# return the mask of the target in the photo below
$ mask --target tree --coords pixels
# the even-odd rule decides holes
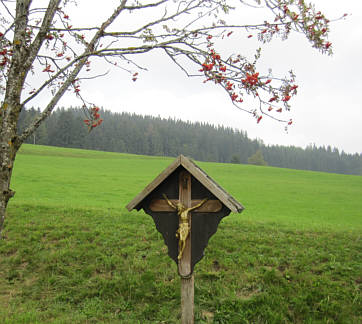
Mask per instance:
[[[46,8],[39,6],[39,1],[25,0],[1,0],[0,39],[0,86],[1,96],[0,119],[0,233],[3,226],[8,201],[15,193],[9,188],[16,154],[23,142],[32,135],[50,114],[66,91],[72,91],[83,103],[83,109],[86,116],[84,122],[90,131],[102,123],[98,107],[86,101],[81,92],[81,84],[87,79],[103,76],[93,74],[91,60],[107,62],[111,66],[129,74],[131,80],[136,81],[138,76],[144,69],[135,63],[134,57],[156,50],[161,51],[188,76],[204,76],[204,82],[212,82],[224,88],[235,106],[253,116],[259,124],[264,115],[289,125],[293,121],[279,117],[290,110],[289,100],[298,92],[293,73],[284,78],[271,75],[261,75],[257,70],[256,64],[261,54],[257,48],[254,61],[250,61],[241,54],[233,54],[223,58],[219,49],[223,39],[234,33],[248,32],[250,37],[256,36],[263,43],[270,41],[277,36],[287,39],[291,31],[303,33],[315,48],[324,53],[332,54],[331,44],[328,40],[329,20],[320,12],[302,0],[254,0],[254,5],[268,7],[275,20],[246,25],[227,23],[227,14],[235,8],[250,6],[253,1],[201,0],[177,1],[157,0],[153,1],[121,0],[110,15],[98,26],[83,27],[70,20],[69,7],[74,1],[64,0],[49,0]],[[41,96],[49,98],[41,113],[17,136],[17,124],[20,113],[27,105]],[[142,16],[142,23],[137,27],[127,28],[128,24],[118,24],[127,12]],[[243,102],[247,95],[257,103],[247,106]]]
[[[260,166],[264,166],[268,165],[266,161],[265,161],[262,153],[260,149],[258,149],[253,155],[248,158],[248,164],[258,165]]]

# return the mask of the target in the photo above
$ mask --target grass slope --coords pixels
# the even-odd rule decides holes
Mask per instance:
[[[17,193],[10,205],[4,233],[6,239],[0,242],[0,323],[178,323],[180,295],[176,265],[168,258],[166,248],[150,217],[142,213],[127,212],[124,206],[174,159],[170,158],[151,157],[39,146],[24,145],[16,161],[13,186]],[[195,291],[196,323],[358,323],[362,320],[360,292],[361,275],[362,177],[252,166],[210,163],[198,163],[204,170],[247,208],[243,213],[225,218],[210,241],[203,260],[195,267]]]

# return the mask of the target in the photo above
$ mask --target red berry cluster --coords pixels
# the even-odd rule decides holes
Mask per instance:
[[[331,42],[327,41],[327,35],[328,33],[330,20],[325,17],[320,11],[316,11],[312,4],[307,4],[304,0],[300,0],[297,2],[291,2],[285,1],[284,5],[280,7],[283,13],[281,16],[277,17],[282,21],[288,17],[296,24],[299,24],[306,32],[308,39],[312,42],[314,47],[319,49],[324,52],[329,51],[331,54],[330,50],[329,50],[332,44]],[[347,16],[347,14],[343,14],[342,18]],[[300,12],[297,14],[294,9]]]
[[[42,72],[46,72],[51,73],[55,72],[55,71],[51,69],[51,65],[47,64],[45,68],[44,68]]]
[[[13,52],[9,44],[4,37],[4,34],[0,32],[0,67],[6,67],[10,62],[10,57],[12,56]]]
[[[279,113],[290,110],[289,101],[296,92],[298,86],[294,84],[294,76],[289,80],[285,79],[282,85],[276,87],[271,85],[272,79],[260,76],[260,73],[256,71],[255,63],[251,64],[246,61],[242,56],[232,57],[225,61],[216,52],[211,43],[212,35],[206,37],[208,52],[203,63],[200,63],[201,67],[200,72],[203,72],[206,78],[203,82],[213,81],[217,84],[220,84],[228,93],[234,105],[237,105],[239,109],[245,110],[252,114],[259,124],[265,114],[275,119],[282,121],[273,114],[272,111]],[[243,93],[251,94],[260,101],[259,109],[254,109],[242,108],[239,104],[243,103]],[[291,125],[292,121],[283,120],[287,125]],[[263,105],[268,106],[267,111],[264,112]],[[280,109],[280,103],[285,107]]]
[[[0,51],[1,62],[0,60],[0,66],[5,66],[8,62],[8,52],[6,48],[5,48]]]
[[[252,87],[258,84],[259,80],[258,79],[259,74],[258,72],[253,74],[246,73],[246,78],[241,80],[245,87]]]
[[[103,120],[103,119],[100,118],[100,113],[99,115],[100,108],[98,107],[94,107],[90,109],[90,114],[89,119],[85,119],[84,122],[88,127],[89,131],[90,131],[94,128],[102,124]]]

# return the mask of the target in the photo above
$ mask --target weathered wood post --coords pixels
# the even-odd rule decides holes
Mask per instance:
[[[179,274],[181,278],[181,324],[194,324],[194,278],[193,271],[195,264],[201,260],[210,237],[216,232],[219,222],[232,211],[240,212],[245,208],[226,192],[203,171],[189,159],[181,155],[177,159],[137,195],[126,207],[130,211],[134,209],[138,210],[142,209],[154,219],[157,230],[161,233],[168,248],[168,254],[177,264]]]
[[[178,270],[181,277],[181,324],[194,324],[194,276],[191,270],[191,235],[188,235],[186,241],[186,245],[180,260],[178,264]],[[187,208],[191,208],[191,176],[189,172],[185,171],[180,172],[179,179],[179,202]],[[192,232],[191,223],[191,213],[188,213],[188,222],[190,225],[190,232]]]

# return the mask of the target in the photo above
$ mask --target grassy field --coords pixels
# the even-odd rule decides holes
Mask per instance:
[[[5,239],[0,242],[0,323],[178,323],[180,296],[176,265],[167,255],[166,248],[150,217],[141,212],[126,212],[125,205],[171,162],[172,158],[152,157],[38,146],[24,145],[16,161],[13,182],[16,195],[10,204],[4,232]],[[207,247],[204,259],[195,267],[195,323],[362,323],[360,288],[362,280],[361,234],[362,230],[362,177],[252,166],[199,162],[201,167],[247,208],[242,214],[233,214],[224,219]]]

